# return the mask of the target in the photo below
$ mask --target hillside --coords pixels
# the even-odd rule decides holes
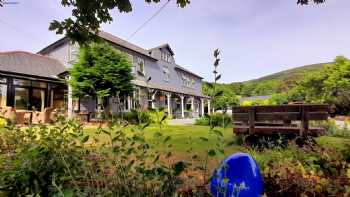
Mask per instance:
[[[306,73],[322,69],[324,65],[331,64],[331,62],[327,63],[323,63],[308,65],[298,67],[291,69],[286,70],[269,75],[257,79],[246,81],[249,82],[261,82],[271,80],[277,80],[281,81],[283,80],[298,79],[306,74]]]
[[[279,72],[256,79],[251,80],[243,82],[238,82],[227,84],[220,84],[219,87],[222,90],[231,92],[237,95],[246,96],[269,95],[276,93],[286,92],[290,89],[295,86],[296,82],[308,73],[320,70],[327,64],[331,63],[318,63],[320,64],[315,64],[298,67]],[[207,89],[204,85],[203,91],[206,92]]]

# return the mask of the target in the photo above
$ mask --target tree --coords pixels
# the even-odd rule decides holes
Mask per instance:
[[[323,91],[323,99],[327,102],[333,104],[337,109],[338,113],[344,114],[350,112],[350,61],[344,57],[340,56],[335,59],[335,63],[333,65],[329,65],[325,67],[325,73],[327,73],[327,79],[323,82],[324,86]]]
[[[85,97],[102,98],[107,107],[106,99],[111,96],[115,96],[119,105],[120,97],[129,94],[134,90],[131,81],[133,79],[131,67],[131,63],[126,55],[106,43],[93,43],[87,46],[82,47],[80,51],[79,61],[71,67],[70,74],[71,78],[70,83],[73,89],[73,94],[78,97]]]
[[[73,41],[77,41],[80,45],[84,45],[89,41],[96,39],[96,34],[97,34],[101,24],[106,23],[110,23],[113,19],[110,13],[113,9],[118,9],[119,12],[123,13],[123,12],[127,13],[132,11],[132,6],[129,0],[61,0],[61,4],[65,7],[72,7],[72,16],[61,21],[54,20],[50,23],[49,30],[54,31],[58,34],[64,34],[68,37]],[[297,0],[297,3],[301,5],[307,5],[311,2],[318,3],[316,4],[325,2],[325,0]],[[191,0],[176,0],[177,5],[182,8],[189,4]],[[145,2],[150,3],[158,3],[162,0],[145,0]],[[0,1],[0,7],[1,5],[1,0]]]
[[[335,107],[337,113],[342,114],[346,114],[350,112],[350,61],[344,57],[337,57],[334,63],[330,65],[326,65],[323,69],[318,71],[312,72],[307,75],[301,80],[297,82],[297,85],[288,92],[289,100],[295,100],[304,101],[310,103],[327,103]]]

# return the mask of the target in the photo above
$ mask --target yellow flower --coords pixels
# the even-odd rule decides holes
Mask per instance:
[[[2,128],[6,126],[7,124],[7,123],[6,119],[2,118],[0,118],[0,128]]]

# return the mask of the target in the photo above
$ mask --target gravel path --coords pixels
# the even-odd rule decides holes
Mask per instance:
[[[168,121],[169,125],[192,125],[194,124],[196,119],[194,118],[190,119],[173,119]]]

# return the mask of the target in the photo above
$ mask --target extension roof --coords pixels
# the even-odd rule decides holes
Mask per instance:
[[[58,75],[66,71],[65,66],[57,60],[49,57],[31,53],[23,51],[10,51],[8,52],[0,52],[0,72],[13,74],[26,75],[45,78],[54,79],[58,79]]]

